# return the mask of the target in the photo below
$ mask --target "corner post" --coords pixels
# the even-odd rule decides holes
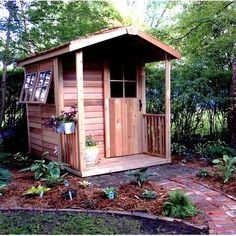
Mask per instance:
[[[83,53],[82,51],[78,51],[77,53],[76,51],[76,74],[77,92],[77,96],[78,116],[78,127],[77,125],[78,133],[78,139],[79,167],[81,174],[86,168],[85,157],[84,159],[85,153],[85,138],[84,119],[84,100],[83,81]]]
[[[165,155],[168,162],[171,162],[171,107],[170,103],[171,93],[171,65],[170,60],[167,53],[165,53]]]
[[[56,115],[60,115],[61,111],[64,109],[63,90],[63,77],[62,66],[62,62],[60,58],[56,57],[53,61],[54,65],[54,71],[53,69],[54,77],[54,85],[55,101],[56,111]],[[62,161],[63,150],[62,149],[62,142],[60,134],[57,134],[58,153],[58,157],[59,161]]]

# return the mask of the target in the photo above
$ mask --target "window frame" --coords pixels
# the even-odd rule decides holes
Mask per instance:
[[[20,97],[19,101],[20,103],[33,104],[46,104],[48,97],[48,96],[52,82],[53,76],[53,70],[51,69],[45,69],[47,70],[43,70],[35,72],[26,73],[25,75],[24,82],[22,88]],[[34,101],[36,91],[37,87],[41,87],[40,96],[42,92],[42,88],[46,86],[37,86],[39,82],[40,76],[41,73],[45,73],[46,72],[50,72],[50,78],[46,87],[46,92],[45,97],[43,101],[38,100]],[[26,80],[27,76],[31,75],[33,74],[37,75],[36,76],[33,87],[32,95],[31,93],[30,98],[28,101],[24,101],[22,100],[24,91],[25,89]],[[45,81],[45,77],[43,83],[43,85]]]
[[[22,86],[20,97],[19,102],[22,103],[30,103],[31,101],[32,96],[34,92],[34,88],[37,81],[38,75],[38,73],[36,72],[29,72],[31,73],[26,73],[25,75],[24,82]],[[23,101],[23,94],[26,89],[25,87],[27,76],[31,76],[32,75],[35,74],[35,78],[34,83],[32,87],[32,92],[28,101],[25,101],[25,98]]]
[[[110,76],[110,84],[109,82],[110,90],[110,98],[137,98],[137,90],[138,90],[137,86],[138,82],[137,70],[137,66],[135,63],[135,80],[133,80],[125,79],[125,66],[129,65],[129,63],[125,62],[122,63],[118,62],[121,64],[122,70],[122,80],[113,80]],[[111,94],[111,83],[117,83],[115,82],[121,83],[122,81],[122,96],[120,97],[112,97]],[[135,97],[126,97],[125,90],[126,92],[126,83],[135,83],[136,95]],[[117,62],[113,62],[111,63],[116,63]],[[111,69],[111,64],[110,65],[110,69]],[[110,70],[110,75],[111,75],[111,71]]]
[[[52,69],[45,69],[47,70],[43,70],[39,71],[36,82],[34,86],[34,88],[31,99],[30,103],[39,104],[46,104],[50,88],[52,81]],[[37,85],[40,79],[40,74],[42,73],[49,72],[50,70],[50,78],[48,84],[47,88],[46,86],[47,89],[44,101],[39,101],[41,100],[34,101],[35,93],[36,93]],[[42,88],[45,86],[38,86],[41,88],[41,91],[40,96],[42,92]]]

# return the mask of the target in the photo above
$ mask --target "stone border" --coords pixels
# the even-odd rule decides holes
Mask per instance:
[[[182,223],[200,230],[209,230],[209,227],[205,226],[206,225],[201,226],[197,226],[191,223],[181,219],[167,217],[161,216],[156,216],[151,214],[140,212],[117,211],[113,210],[104,211],[102,210],[95,210],[79,209],[71,208],[65,209],[67,208],[60,209],[56,209],[48,208],[50,209],[40,208],[25,208],[18,207],[14,208],[0,208],[0,212],[17,211],[30,211],[49,212],[62,212],[81,213],[89,213],[106,214],[110,214],[122,216],[132,216],[140,218],[156,220],[160,220],[169,222],[178,223]]]

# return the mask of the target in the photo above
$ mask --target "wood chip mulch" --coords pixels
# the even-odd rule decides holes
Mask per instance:
[[[217,190],[231,196],[236,197],[236,174],[232,177],[228,183],[224,183],[222,178],[221,177],[214,174],[214,172],[213,171],[210,175],[204,178],[197,176],[192,177],[193,180],[199,183],[201,183],[208,186],[213,189]],[[211,168],[212,170],[214,169],[212,168]]]
[[[29,172],[20,173],[15,170],[10,170],[13,174],[13,180],[9,185],[3,196],[0,197],[0,208],[14,208],[18,207],[29,208],[42,208],[47,209],[51,208],[58,209],[72,208],[81,209],[87,209],[106,210],[135,211],[158,215],[162,214],[163,204],[168,198],[167,191],[155,182],[147,182],[141,187],[138,186],[132,183],[124,184],[115,189],[119,194],[114,200],[110,200],[103,197],[101,193],[101,188],[94,186],[86,188],[79,186],[80,177],[72,176],[67,176],[67,180],[70,182],[69,187],[62,185],[55,186],[41,198],[39,196],[31,197],[22,195],[26,190],[33,186],[37,186],[44,183],[41,181],[36,181],[33,174]],[[156,191],[158,196],[156,200],[149,200],[141,199],[140,196],[145,189],[149,190]],[[199,214],[199,215],[186,220],[196,225],[207,225],[204,214]],[[63,198],[62,193],[69,189],[76,189],[77,193],[76,197],[71,201]]]

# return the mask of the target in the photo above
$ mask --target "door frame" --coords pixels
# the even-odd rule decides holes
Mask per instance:
[[[110,65],[109,61],[104,61],[103,72],[103,76],[104,82],[103,86],[104,90],[104,127],[105,151],[104,156],[107,158],[111,157],[110,136],[110,117],[109,110],[110,102],[109,104],[110,94]],[[145,78],[144,63],[137,63],[136,68],[136,74],[137,78],[136,87],[137,94],[136,98],[142,102],[141,114],[145,114],[146,112],[146,93]],[[142,137],[142,144],[143,142],[143,129],[144,131],[143,125],[143,121],[140,134]],[[142,150],[144,150],[143,147]],[[143,146],[144,148],[144,143]]]

